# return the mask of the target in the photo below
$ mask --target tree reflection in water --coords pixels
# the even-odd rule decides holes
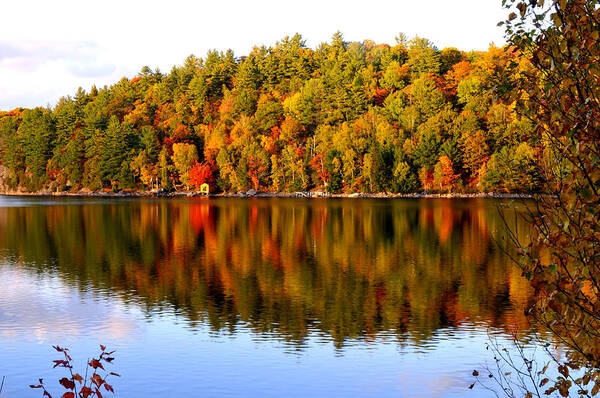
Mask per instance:
[[[205,323],[216,330],[235,331],[240,322],[259,333],[271,332],[300,345],[312,330],[329,335],[340,348],[348,338],[375,339],[383,332],[397,334],[399,341],[407,338],[417,345],[432,337],[438,330],[471,322],[479,322],[509,331],[526,330],[530,327],[523,312],[532,300],[530,286],[496,242],[503,242],[505,227],[496,207],[513,203],[484,200],[372,200],[224,199],[216,200],[191,199],[187,200],[112,200],[102,203],[62,200],[48,206],[0,207],[0,256],[14,256],[24,266],[60,275],[63,280],[84,287],[105,288],[126,300],[131,297],[143,301],[149,309],[167,305],[183,313],[191,328]],[[527,226],[518,218],[509,217],[513,228],[526,238]]]

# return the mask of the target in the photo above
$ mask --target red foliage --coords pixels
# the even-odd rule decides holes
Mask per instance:
[[[278,140],[281,132],[281,130],[279,126],[275,126],[271,128],[271,132],[270,137],[274,139],[274,140]]]
[[[54,168],[50,169],[47,169],[46,172],[50,180],[56,180],[61,173],[61,170],[59,169]]]
[[[419,173],[419,179],[424,190],[431,190],[433,187],[433,180],[434,182],[433,173],[433,169],[427,168],[422,168]]]
[[[324,154],[318,154],[310,160],[309,164],[318,175],[321,180],[324,184],[330,180],[330,174],[327,170],[324,165]]]
[[[190,207],[189,216],[190,224],[197,235],[203,231],[206,233],[214,233],[215,228],[214,221],[214,216],[211,212],[211,206],[205,201],[200,201],[197,203],[193,203]]]
[[[163,140],[163,147],[165,147],[170,155],[174,154],[173,153],[173,144],[177,143],[177,141],[172,137],[165,137]]]
[[[445,98],[447,101],[452,99],[452,97],[456,96],[457,92],[456,85],[453,80],[447,80],[445,76],[435,76],[434,78],[437,88],[443,93]]]
[[[210,184],[214,182],[213,173],[210,163],[205,162],[201,164],[196,161],[192,167],[189,172],[189,178],[191,185],[198,189],[200,188],[202,184],[206,183]]]
[[[159,127],[160,123],[162,119],[162,115],[163,111],[162,108],[162,104],[157,105],[157,109],[155,111],[153,125],[155,128]]]
[[[381,106],[384,102],[389,93],[390,92],[386,89],[384,88],[380,88],[376,90],[374,95],[373,100],[376,105]]]
[[[252,182],[254,189],[258,191],[260,188],[260,177],[266,173],[267,167],[258,160],[253,157],[255,156],[248,156],[248,176]]]

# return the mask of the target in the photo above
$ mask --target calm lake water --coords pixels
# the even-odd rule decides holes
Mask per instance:
[[[225,397],[394,397],[491,396],[482,389],[469,390],[472,370],[492,358],[485,348],[489,332],[502,340],[515,331],[527,333],[530,326],[522,313],[532,298],[528,285],[501,248],[508,232],[497,208],[506,208],[510,227],[524,234],[528,227],[514,213],[515,202],[490,200],[236,199],[60,199],[0,197],[0,376],[7,376],[2,398],[42,396],[27,386],[43,376],[51,392],[60,397],[57,380],[64,375],[61,369],[52,369],[52,360],[60,358],[50,345],[69,346],[79,369],[101,344],[117,350],[113,370],[124,377],[112,382],[119,397],[163,397],[180,396]]]

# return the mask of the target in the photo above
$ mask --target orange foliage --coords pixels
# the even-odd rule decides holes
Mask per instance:
[[[454,65],[451,70],[447,72],[445,76],[439,78],[443,81],[443,85],[437,87],[441,87],[444,92],[445,93],[450,96],[456,96],[458,84],[471,73],[472,69],[472,64],[467,61],[461,61]]]
[[[176,128],[171,135],[175,141],[179,142],[184,141],[190,138],[190,132],[189,128],[185,125],[180,124]]]
[[[282,139],[288,140],[292,139],[302,132],[303,127],[297,120],[291,117],[287,116],[281,124],[281,135]]]
[[[437,162],[434,173],[434,181],[436,188],[442,191],[452,191],[452,189],[456,187],[457,182],[459,178],[459,175],[454,173],[453,165],[451,159],[444,155],[439,158],[438,164]]]
[[[471,73],[472,66],[470,62],[466,61],[462,61],[458,63],[454,65],[453,65],[451,73],[454,80],[458,82],[459,81],[460,81],[466,77]]]

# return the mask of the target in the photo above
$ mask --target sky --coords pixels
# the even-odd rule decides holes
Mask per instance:
[[[78,0],[22,0],[3,3],[0,27],[0,110],[9,110],[18,107],[53,106],[60,97],[74,94],[79,86],[88,91],[94,84],[100,87],[115,83],[123,77],[133,78],[145,65],[166,72],[192,54],[203,57],[209,49],[226,50],[232,48],[236,56],[247,55],[254,46],[272,45],[287,35],[301,34],[309,46],[313,48],[326,41],[338,30],[342,32],[346,41],[372,40],[376,42],[393,44],[398,33],[403,32],[410,38],[416,35],[432,40],[438,48],[456,47],[462,50],[486,50],[490,44],[504,45],[503,30],[495,25],[506,16],[499,0],[303,0],[299,1],[269,0],[188,1],[180,0],[106,0],[100,1]]]

